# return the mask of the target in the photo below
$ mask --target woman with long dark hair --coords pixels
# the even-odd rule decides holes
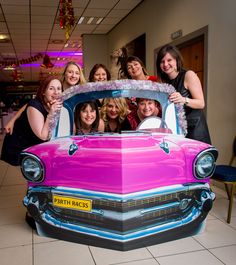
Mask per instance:
[[[157,73],[162,82],[168,83],[174,86],[177,92],[172,93],[169,98],[171,102],[184,104],[186,115],[188,130],[186,137],[204,142],[211,144],[211,141],[209,132],[205,117],[203,111],[205,104],[203,92],[201,83],[198,77],[194,71],[190,70],[185,70],[183,67],[183,60],[181,55],[179,51],[175,46],[167,44],[160,49],[157,56],[156,65],[157,69]]]

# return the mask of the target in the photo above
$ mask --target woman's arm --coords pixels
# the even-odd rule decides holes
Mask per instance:
[[[5,126],[4,128],[6,132],[6,133],[10,133],[10,135],[12,134],[14,126],[15,121],[18,119],[26,108],[27,104],[26,104],[18,110],[15,114],[8,122]]]
[[[50,108],[49,112],[45,121],[44,122],[44,117],[40,111],[30,105],[27,109],[27,114],[28,120],[32,130],[37,137],[44,141],[48,140],[49,135],[50,123],[50,118],[53,114],[56,111],[60,111],[62,106],[62,102],[60,100],[56,100],[51,104],[49,108]]]
[[[202,109],[205,107],[205,103],[204,99],[203,92],[200,80],[196,74],[191,70],[190,70],[186,72],[184,83],[184,86],[189,90],[192,97],[193,98],[187,98],[182,96],[179,92],[175,92],[171,94],[169,98],[171,102],[176,103],[180,103],[185,104],[189,107],[195,109]]]
[[[202,87],[200,80],[196,73],[190,70],[186,72],[184,83],[186,88],[190,91],[192,98],[188,100],[188,106],[195,109],[202,109],[205,107],[205,103],[204,98]]]

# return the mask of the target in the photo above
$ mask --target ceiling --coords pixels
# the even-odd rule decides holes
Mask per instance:
[[[0,82],[34,82],[39,80],[49,73],[59,76],[66,62],[71,61],[75,61],[83,67],[83,51],[82,34],[106,34],[111,30],[139,4],[143,1],[139,0],[72,0],[72,5],[74,14],[74,24],[67,30],[60,27],[59,19],[60,9],[62,6],[61,2],[70,2],[71,0],[0,0]],[[77,24],[81,17],[84,17],[83,23]],[[90,17],[94,18],[90,24],[87,23]],[[66,32],[69,32],[69,38],[66,38]],[[64,5],[66,8],[70,5]]]

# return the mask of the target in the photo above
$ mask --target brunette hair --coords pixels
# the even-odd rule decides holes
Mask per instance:
[[[83,102],[78,104],[75,109],[75,121],[76,131],[81,131],[82,127],[81,119],[80,114],[81,111],[85,110],[87,106],[89,106],[94,110],[96,111],[96,118],[92,125],[91,131],[97,131],[98,129],[100,117],[99,114],[99,110],[97,105],[95,101],[86,101],[88,102]]]
[[[94,82],[94,76],[97,70],[100,68],[104,69],[105,73],[106,72],[108,82],[110,79],[111,81],[111,75],[109,71],[105,65],[98,63],[100,64],[95,64],[91,70],[89,76],[89,82]]]
[[[157,55],[156,64],[157,74],[163,82],[167,81],[168,80],[168,76],[164,73],[162,71],[160,67],[161,62],[164,56],[168,53],[175,59],[177,64],[177,69],[175,69],[179,72],[183,67],[183,60],[182,56],[180,52],[175,46],[170,44],[166,44],[160,49]]]
[[[38,89],[37,90],[36,94],[36,98],[40,100],[40,102],[44,103],[44,104],[46,103],[44,99],[44,95],[49,85],[52,80],[58,80],[61,84],[61,82],[57,77],[53,76],[47,76],[46,78],[41,81]]]
[[[67,70],[67,69],[70,65],[74,65],[78,68],[80,76],[78,84],[85,84],[86,82],[86,80],[83,73],[81,66],[77,63],[73,61],[72,61],[70,62],[69,62],[65,65],[64,70],[62,74],[62,83],[64,83],[65,79],[65,74]]]
[[[142,61],[142,60],[135,56],[130,56],[126,59],[124,71],[125,76],[129,79],[132,79],[128,72],[127,65],[129,63],[133,61],[135,61],[139,63],[140,63],[141,66],[144,74],[146,77],[148,74],[146,68],[143,62]]]
[[[157,115],[158,117],[162,117],[162,109],[161,105],[159,101],[153,99],[143,98],[136,98],[136,101],[138,105],[141,101],[146,100],[150,100],[154,101],[158,109],[158,114]]]

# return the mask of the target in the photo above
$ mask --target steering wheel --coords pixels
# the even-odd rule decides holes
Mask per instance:
[[[159,117],[153,116],[145,118],[139,125],[138,124],[137,130],[148,130],[161,132],[172,133],[170,129],[168,129],[166,122]]]

